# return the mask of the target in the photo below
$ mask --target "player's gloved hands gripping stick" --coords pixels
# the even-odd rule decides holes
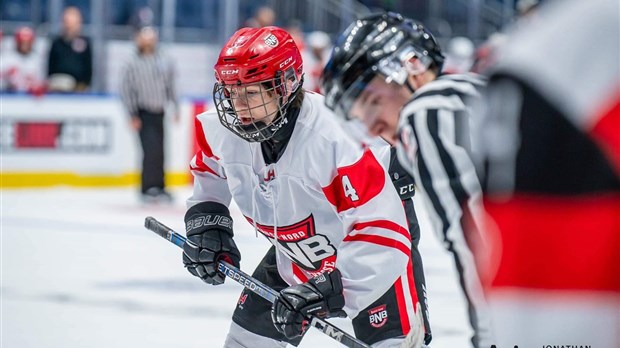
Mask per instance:
[[[202,202],[190,208],[185,215],[186,233],[188,242],[183,245],[183,263],[191,274],[200,278],[208,284],[218,285],[224,282],[225,276],[218,272],[217,262],[223,260],[239,268],[241,258],[240,253],[233,239],[233,221],[227,207],[219,203],[213,202]]]
[[[311,279],[305,283],[291,286],[282,290],[273,305],[271,314],[273,322],[277,330],[283,334],[288,338],[294,338],[304,334],[309,324],[306,318],[311,315],[323,319],[333,317],[346,317],[346,313],[342,309],[345,303],[342,291],[343,290],[340,272],[337,269],[332,272],[327,274],[323,274]]]

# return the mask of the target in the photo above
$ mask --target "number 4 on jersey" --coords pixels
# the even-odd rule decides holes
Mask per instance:
[[[356,191],[352,185],[347,175],[342,176],[342,183],[344,190],[345,196],[350,198],[352,200],[350,201],[355,201],[359,200],[359,198]]]

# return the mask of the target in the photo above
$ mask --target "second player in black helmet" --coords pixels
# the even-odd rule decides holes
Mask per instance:
[[[352,106],[369,83],[378,76],[393,89],[394,104],[401,105],[410,99],[415,90],[439,75],[443,65],[444,57],[439,46],[429,31],[420,23],[403,17],[395,13],[383,13],[362,18],[350,25],[337,41],[321,78],[322,90],[326,96],[326,105],[342,117],[347,119],[355,117],[351,113]],[[370,132],[374,135],[382,135],[389,141],[393,140],[391,134],[376,132]],[[399,87],[406,87],[401,91]]]
[[[336,41],[330,59],[326,65],[321,80],[326,105],[342,118],[360,120],[370,136],[380,136],[396,146],[400,165],[414,177],[418,191],[431,219],[432,226],[446,248],[453,254],[460,284],[466,299],[470,323],[474,333],[471,341],[474,347],[490,347],[493,343],[491,324],[471,248],[471,241],[482,243],[479,236],[480,187],[469,152],[470,144],[469,126],[470,121],[469,103],[479,95],[478,90],[485,84],[481,78],[472,74],[450,75],[441,73],[444,57],[436,40],[424,25],[394,13],[381,13],[362,18],[352,23]]]

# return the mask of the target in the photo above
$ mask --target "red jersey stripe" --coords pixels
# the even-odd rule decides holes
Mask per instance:
[[[539,197],[524,195],[515,196],[508,201],[485,201],[485,208],[491,221],[487,226],[496,226],[497,230],[488,229],[492,250],[500,251],[496,258],[482,266],[486,276],[492,287],[510,287],[553,290],[566,290],[605,291],[620,292],[620,193],[605,196],[557,197]]]
[[[381,236],[361,234],[357,234],[355,235],[349,235],[344,238],[343,241],[350,242],[355,241],[366,242],[375,244],[394,248],[399,250],[409,257],[410,257],[410,248],[402,243],[396,240]]]
[[[305,283],[306,282],[309,280],[309,277],[305,275],[305,273],[300,269],[301,268],[294,263],[291,263],[294,276],[298,278],[301,281]]]
[[[212,150],[206,139],[203,129],[202,124],[198,118],[196,116],[195,121],[196,141],[197,141],[200,148],[204,153],[207,157],[213,158],[217,160],[219,160],[219,158],[213,154]]]
[[[407,335],[411,328],[409,317],[405,300],[405,296],[402,281],[402,277],[399,277],[396,281],[394,285],[399,313],[400,321],[403,335]]]
[[[409,288],[412,301],[413,301],[414,311],[416,310],[416,306],[419,301],[419,297],[415,286],[414,271],[413,273],[412,259],[410,258],[408,263],[407,266],[407,271],[408,277],[407,275],[408,286]]]
[[[370,221],[358,223],[352,226],[352,230],[360,230],[364,228],[370,227],[374,227],[386,229],[396,232],[402,235],[408,239],[411,239],[408,229],[397,224],[391,221],[385,220],[373,220],[375,221]]]
[[[204,155],[202,151],[199,151],[196,155],[196,167],[194,167],[190,165],[190,169],[202,172],[208,172],[213,174],[217,176],[219,176],[216,172],[207,165],[202,159],[203,155]]]

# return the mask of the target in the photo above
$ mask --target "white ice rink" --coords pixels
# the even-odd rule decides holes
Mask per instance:
[[[184,200],[190,193],[190,187],[172,190],[177,202],[170,206],[142,206],[134,189],[81,189],[63,188],[1,191],[1,348],[41,348],[184,347],[222,347],[241,287],[230,281],[219,287],[208,286],[189,274],[182,266],[180,249],[144,228],[144,217],[151,215],[178,231],[183,231]],[[417,207],[422,226],[421,254],[424,260],[433,334],[432,347],[467,348],[470,334],[466,321],[466,312],[451,260],[428,229],[425,213]],[[250,274],[270,244],[262,237],[257,238],[252,228],[233,206],[236,240],[242,255],[241,268]],[[304,339],[299,347],[339,347],[337,343],[313,329]],[[345,318],[332,321],[337,325],[350,331],[350,324]]]

